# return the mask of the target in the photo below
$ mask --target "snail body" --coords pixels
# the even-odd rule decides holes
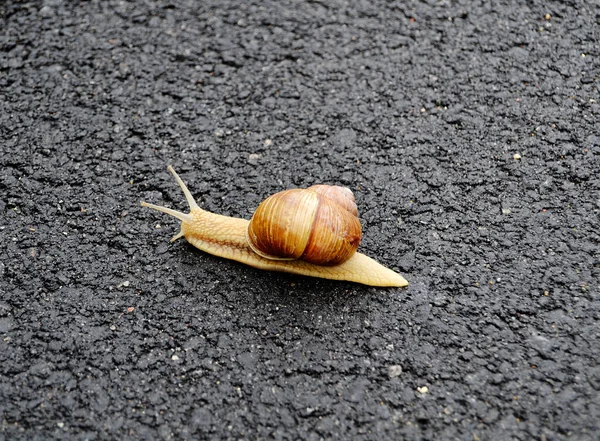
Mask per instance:
[[[211,254],[243,263],[259,269],[284,272],[328,279],[350,281],[373,286],[405,286],[409,283],[400,275],[378,263],[364,254],[356,252],[361,236],[361,229],[353,196],[351,190],[333,186],[314,186],[308,189],[287,190],[269,197],[258,207],[251,221],[215,214],[200,208],[184,183],[170,165],[169,170],[173,175],[184,193],[190,209],[190,213],[184,213],[164,207],[142,202],[141,205],[166,213],[181,220],[181,231],[171,241],[183,237],[196,248]]]

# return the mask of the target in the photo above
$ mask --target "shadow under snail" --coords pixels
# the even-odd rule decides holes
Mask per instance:
[[[213,255],[237,261],[259,269],[277,271],[328,279],[350,281],[372,286],[391,287],[401,287],[409,285],[405,278],[363,254],[356,252],[361,238],[361,227],[353,194],[348,188],[335,186],[319,185],[304,189],[285,190],[269,197],[260,204],[250,221],[211,213],[200,208],[184,183],[170,165],[167,169],[172,173],[183,192],[191,211],[186,213],[144,202],[140,205],[166,213],[181,220],[181,230],[171,241],[184,236],[188,242],[197,248]]]

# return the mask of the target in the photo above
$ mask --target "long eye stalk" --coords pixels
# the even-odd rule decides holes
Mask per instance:
[[[146,207],[168,214],[175,217],[179,219],[183,222],[192,222],[192,215],[188,214],[175,210],[166,207],[160,206],[154,204],[148,203],[142,201],[140,205]],[[185,196],[191,211],[195,209],[200,209],[196,202],[191,193],[183,181],[179,176],[171,165],[169,165],[168,169],[175,178],[178,184],[182,190]]]

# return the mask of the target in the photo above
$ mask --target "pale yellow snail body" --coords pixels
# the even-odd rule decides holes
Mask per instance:
[[[363,254],[355,252],[360,240],[361,228],[356,213],[354,198],[350,190],[337,187],[333,190],[326,186],[317,186],[304,190],[298,189],[281,192],[266,199],[258,208],[251,221],[214,214],[200,208],[183,182],[170,165],[169,170],[173,175],[184,193],[190,209],[190,213],[184,213],[164,207],[142,202],[141,205],[169,214],[181,220],[181,231],[172,240],[183,237],[196,248],[211,254],[243,263],[259,269],[284,272],[328,279],[350,281],[372,286],[399,287],[409,285],[405,278]],[[341,255],[337,251],[332,258],[323,257],[323,252],[312,252],[315,245],[331,244],[342,249]],[[278,223],[264,225],[263,219],[272,217],[273,212],[280,212]],[[316,223],[325,225],[323,233],[312,224]],[[286,200],[285,204],[293,207],[291,213],[283,206],[282,198]],[[337,196],[330,195],[331,191],[341,193],[341,200],[336,200]],[[331,215],[341,204],[341,214]],[[335,234],[332,239],[328,234],[332,230]],[[302,244],[289,246],[290,241]],[[265,233],[271,238],[262,238]],[[303,231],[297,232],[298,227]],[[310,220],[304,221],[307,216]]]

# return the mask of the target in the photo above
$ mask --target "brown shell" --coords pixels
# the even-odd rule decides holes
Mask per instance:
[[[249,223],[247,235],[249,245],[257,254],[270,259],[293,260],[298,259],[320,265],[337,265],[349,259],[358,247],[362,233],[353,194],[348,188],[334,186],[319,185],[304,189],[295,189],[283,191],[267,198],[260,204]]]

